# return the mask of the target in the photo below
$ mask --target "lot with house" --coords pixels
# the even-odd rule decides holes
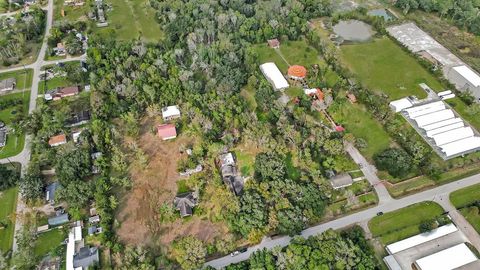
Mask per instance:
[[[415,94],[419,99],[426,97],[426,92],[420,88],[419,83],[426,83],[434,90],[439,91],[444,89],[435,77],[419,64],[415,58],[411,56],[391,40],[386,37],[380,39],[376,39],[371,42],[352,45],[345,45],[341,47],[341,53],[342,59],[348,66],[359,78],[361,83],[367,87],[378,92],[387,94],[390,100],[394,100]]]
[[[159,25],[155,19],[155,11],[149,5],[149,1],[145,0],[120,0],[112,1],[106,0],[105,3],[112,6],[112,10],[106,12],[107,19],[109,26],[107,27],[94,29],[96,32],[102,35],[113,35],[116,39],[123,40],[128,40],[135,39],[139,37],[144,40],[149,41],[157,41],[162,39],[163,35]]]
[[[11,78],[15,78],[16,82],[16,85],[15,90],[20,90],[29,89],[31,86],[32,82],[33,70],[31,69],[25,69],[27,70],[22,70],[11,72],[0,73],[0,81],[6,79]]]
[[[369,221],[368,226],[373,236],[380,239],[380,240],[384,245],[395,242],[420,233],[419,225],[423,222],[429,220],[434,219],[442,215],[444,211],[441,206],[433,202],[424,202],[416,204],[391,212],[384,214],[385,215],[375,217]]]
[[[2,222],[4,228],[0,229],[0,250],[5,253],[11,249],[13,243],[14,229],[14,220],[12,214],[14,214],[16,207],[18,188],[11,188],[0,192],[0,205],[3,207],[0,207],[0,222]]]
[[[23,118],[27,116],[28,112],[29,104],[30,92],[24,92],[20,93],[11,94],[0,97],[3,104],[8,104],[8,100],[16,100],[16,105],[7,105],[4,107],[0,108],[0,121],[4,122],[9,127],[14,122],[16,122]],[[13,156],[19,153],[23,150],[25,139],[25,134],[17,134],[11,131],[7,136],[7,144],[2,148],[0,148],[0,158],[3,158]]]

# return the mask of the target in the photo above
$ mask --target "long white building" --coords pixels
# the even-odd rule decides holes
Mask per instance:
[[[418,270],[453,270],[478,260],[474,253],[473,253],[465,243],[463,243],[441,251],[420,259],[415,262],[415,266],[416,266]]]
[[[269,62],[261,65],[260,64],[260,68],[262,72],[266,78],[272,85],[275,90],[282,90],[289,87],[289,85],[287,81],[281,72],[278,68],[275,63],[271,62]]]

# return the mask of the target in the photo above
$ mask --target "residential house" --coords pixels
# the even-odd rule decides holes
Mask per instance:
[[[236,166],[235,159],[232,153],[228,153],[224,154],[219,157],[217,162],[223,181],[235,195],[239,196],[243,190],[244,182],[243,178],[238,171]]]
[[[84,270],[89,269],[93,266],[99,262],[99,253],[97,247],[89,247],[84,245],[82,234],[82,227],[80,222],[77,222],[74,228],[72,228],[69,234],[67,242],[66,259],[66,270]]]
[[[339,174],[334,176],[329,179],[333,189],[340,189],[346,187],[347,187],[353,184],[353,180],[351,176],[347,173],[342,173],[344,174]]]
[[[89,110],[82,110],[84,111],[76,112],[72,113],[67,121],[67,127],[73,127],[82,125],[88,123],[88,122],[91,118],[91,114]]]
[[[65,47],[63,43],[57,43],[57,45],[53,50],[57,56],[64,56],[66,55],[66,51]]]
[[[65,144],[67,142],[66,135],[64,134],[59,134],[61,135],[57,135],[50,138],[48,144],[52,147],[54,147]]]
[[[16,85],[16,79],[14,78],[6,78],[8,79],[1,80],[0,83],[0,92],[5,92],[14,90]]]
[[[176,106],[169,106],[162,108],[162,117],[164,121],[171,121],[171,120],[179,118],[181,115],[179,108],[175,105]]]
[[[92,235],[102,233],[103,231],[102,227],[98,227],[95,225],[88,227],[88,235]]]
[[[46,187],[46,201],[52,205],[56,204],[55,203],[55,194],[57,190],[60,186],[59,182],[54,182],[50,184]]]
[[[268,45],[270,48],[277,49],[280,47],[280,43],[278,39],[271,39],[267,40]]]
[[[67,213],[66,213],[53,217],[49,218],[48,220],[48,224],[51,226],[57,226],[69,222],[69,217]]]
[[[95,224],[100,222],[100,216],[98,215],[94,215],[96,216],[91,216],[88,221],[90,224]]]
[[[193,212],[193,208],[198,204],[198,196],[197,192],[190,192],[186,193],[180,194],[175,197],[174,202],[173,202],[176,209],[179,210],[180,214],[182,218],[189,216],[191,216]]]
[[[84,246],[79,249],[79,252],[74,255],[73,260],[73,265],[74,269],[89,269],[89,267],[94,265],[99,262],[99,253],[97,247],[90,247]]]
[[[44,94],[44,99],[48,101],[53,100],[55,101],[60,100],[63,98],[68,97],[74,96],[79,94],[79,87],[77,86],[69,86],[71,87],[56,88],[58,89],[47,91],[45,95]]]
[[[159,125],[157,128],[158,135],[163,141],[176,138],[177,134],[175,125],[171,124],[162,124],[164,125]]]

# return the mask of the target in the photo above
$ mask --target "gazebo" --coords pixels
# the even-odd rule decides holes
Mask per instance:
[[[288,68],[288,76],[290,79],[297,80],[301,80],[305,79],[307,72],[306,68],[302,66],[298,65],[293,65]]]

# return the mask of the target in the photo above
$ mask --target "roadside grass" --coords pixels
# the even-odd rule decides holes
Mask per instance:
[[[453,192],[450,195],[450,200],[453,205],[457,208],[460,208],[465,207],[470,205],[476,201],[480,201],[480,184],[476,184]]]
[[[155,10],[150,7],[147,0],[117,0],[113,1],[106,1],[112,6],[112,10],[105,15],[110,26],[102,28],[96,28],[96,32],[101,35],[109,35],[113,32],[114,37],[119,40],[130,40],[140,38],[146,41],[160,41],[164,36],[159,24],[155,21]]]
[[[42,258],[52,252],[59,246],[63,243],[62,242],[66,237],[66,236],[63,231],[59,228],[56,228],[49,231],[39,234],[37,239],[36,240],[34,248],[34,253],[37,258]]]
[[[381,216],[377,216],[371,219],[368,224],[370,231],[374,237],[380,237],[383,244],[387,244],[393,242],[418,234],[420,231],[418,227],[424,221],[440,216],[444,211],[441,206],[433,202],[422,202],[391,212],[385,214]]]
[[[33,70],[31,69],[26,69],[26,71],[22,69],[22,70],[15,71],[11,72],[0,73],[0,80],[7,79],[12,77],[16,79],[16,89],[27,89],[31,88],[33,75]]]
[[[0,230],[0,250],[5,253],[11,249],[13,244],[14,230],[14,223],[12,219],[12,215],[15,211],[17,198],[18,188],[14,187],[0,192],[0,221],[5,222],[6,224],[5,228]]]
[[[59,87],[64,87],[72,85],[66,76],[64,77],[55,77],[49,80],[41,81],[39,82],[38,89],[38,94],[45,94],[47,91],[55,89]]]
[[[474,228],[477,232],[478,233],[480,233],[480,218],[479,207],[475,206],[470,207],[459,209],[460,212],[466,219]]]
[[[341,53],[342,59],[348,66],[359,78],[362,83],[367,87],[380,93],[388,94],[390,101],[408,96],[414,95],[421,99],[427,96],[426,92],[421,89],[419,83],[425,83],[430,86],[433,90],[439,91],[443,89],[442,84],[411,56],[391,40],[386,38],[375,39],[373,42],[350,45],[345,45],[341,47]]]
[[[364,139],[367,143],[367,147],[358,149],[372,162],[374,155],[389,147],[392,143],[392,141],[388,134],[383,128],[379,122],[372,118],[370,114],[362,104],[352,104],[348,102],[343,102],[343,103],[329,107],[328,111],[333,118],[347,130],[345,131],[351,133],[358,139]]]
[[[0,121],[4,122],[7,125],[11,124],[13,119],[19,114],[27,115],[29,106],[30,92],[20,92],[22,93],[17,93],[1,96],[2,100],[9,99],[23,99],[23,105],[20,106],[10,107],[0,111]],[[9,157],[16,155],[22,151],[24,146],[25,140],[25,134],[16,135],[10,132],[7,136],[7,143],[4,147],[0,147],[0,158],[4,158]]]

